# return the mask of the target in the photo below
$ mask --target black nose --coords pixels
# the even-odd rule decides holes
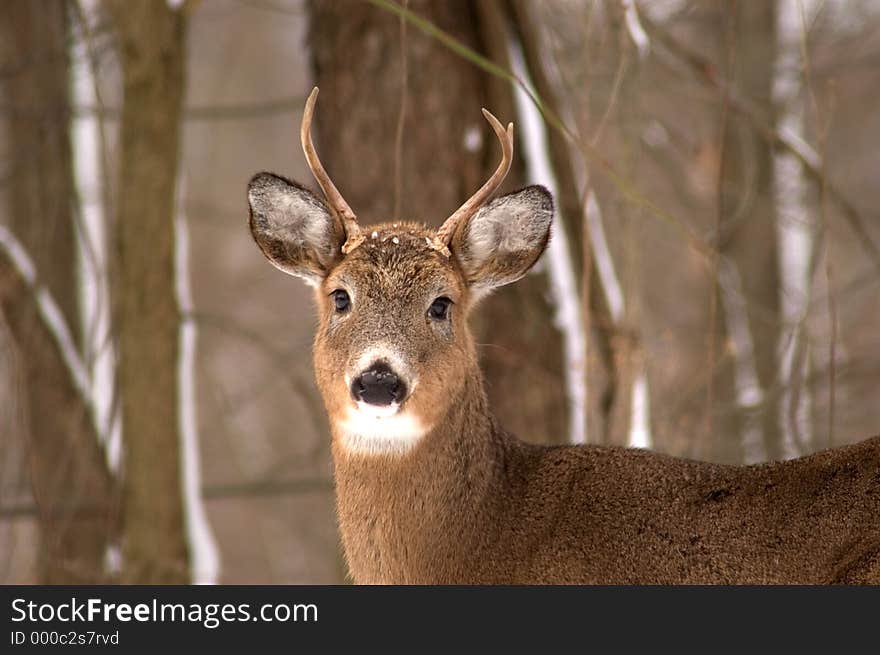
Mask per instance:
[[[352,395],[356,401],[361,401],[373,405],[383,406],[401,402],[406,396],[406,385],[384,361],[375,364],[352,381],[351,388]]]

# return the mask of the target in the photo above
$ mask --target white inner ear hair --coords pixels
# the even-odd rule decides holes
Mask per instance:
[[[370,455],[383,454],[405,454],[416,445],[428,430],[421,420],[408,412],[399,412],[396,404],[386,407],[376,407],[359,402],[356,407],[348,407],[344,417],[336,421],[337,434],[346,450],[354,453]]]
[[[313,249],[325,255],[333,250],[330,240],[332,233],[332,219],[324,207],[314,202],[310,197],[295,190],[283,191],[273,189],[266,194],[265,216],[267,223],[265,229],[268,234],[278,239],[291,242],[301,247]]]
[[[483,208],[475,215],[468,227],[468,235],[469,257],[476,262],[484,262],[494,255],[501,253],[516,252],[532,248],[541,241],[546,230],[546,222],[537,219],[535,204],[516,194],[499,198]]]

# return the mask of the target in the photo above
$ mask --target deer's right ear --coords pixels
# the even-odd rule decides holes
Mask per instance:
[[[253,176],[248,186],[248,199],[250,211],[250,227],[254,240],[271,263],[286,273],[304,278],[308,283],[317,286],[341,255],[341,247],[345,239],[343,228],[320,199],[309,190],[280,176],[265,172]]]

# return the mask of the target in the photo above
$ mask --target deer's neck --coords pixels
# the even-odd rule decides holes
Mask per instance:
[[[492,539],[491,530],[502,507],[501,481],[513,443],[498,429],[488,410],[479,370],[475,367],[447,414],[406,454],[364,455],[347,452],[335,433],[333,448],[339,521],[348,564],[357,583],[441,583],[461,579],[465,573],[473,580],[479,573],[471,568],[479,561],[478,550]]]

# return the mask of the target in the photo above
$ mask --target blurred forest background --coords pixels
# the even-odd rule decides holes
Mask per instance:
[[[296,134],[306,94],[320,85],[315,135],[321,158],[363,223],[401,216],[437,225],[493,171],[499,153],[479,107],[518,124],[516,161],[505,188],[540,182],[553,189],[559,208],[553,245],[535,273],[486,302],[476,320],[491,400],[504,425],[529,441],[627,444],[687,457],[737,463],[789,458],[880,433],[880,3],[873,0],[471,0],[202,0],[3,0],[0,11],[0,583],[103,582],[339,583],[347,580],[336,534],[327,426],[310,370],[314,320],[309,289],[268,265],[247,231],[246,182],[258,170],[271,170],[312,185]]]

